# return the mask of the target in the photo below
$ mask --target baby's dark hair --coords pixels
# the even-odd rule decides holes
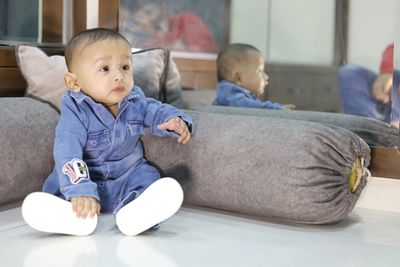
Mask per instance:
[[[261,53],[257,48],[253,46],[248,44],[238,43],[233,43],[224,48],[218,55],[217,60],[217,75],[218,81],[225,80],[229,80],[230,74],[233,68],[238,65],[247,62],[249,53],[254,52]]]
[[[95,28],[83,31],[74,36],[68,43],[65,49],[65,58],[67,67],[70,71],[71,63],[73,58],[73,54],[79,49],[79,50],[97,41],[108,39],[115,40],[122,40],[126,42],[130,46],[129,42],[124,36],[117,32],[110,29],[102,28]]]

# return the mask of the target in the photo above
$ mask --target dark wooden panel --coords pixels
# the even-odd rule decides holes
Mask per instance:
[[[73,35],[75,35],[80,32],[86,29],[86,23],[87,17],[86,19],[87,9],[87,1],[85,0],[73,0]]]
[[[371,147],[371,160],[370,169],[373,176],[389,178],[400,179],[400,153],[397,149],[391,148],[375,147]]]
[[[0,67],[16,67],[17,65],[15,54],[15,48],[13,47],[1,47],[0,50]]]
[[[0,96],[23,96],[27,85],[24,78],[22,76],[17,67],[0,67]]]
[[[118,31],[119,9],[120,1],[118,0],[99,0],[99,27],[107,28],[112,29]]]
[[[50,56],[55,55],[59,55],[64,56],[64,48],[66,47],[62,46],[59,46],[61,47],[38,47],[41,49],[48,55]]]
[[[63,19],[63,0],[43,0],[43,23],[42,42],[47,43],[62,43],[62,35],[63,27],[62,23]]]

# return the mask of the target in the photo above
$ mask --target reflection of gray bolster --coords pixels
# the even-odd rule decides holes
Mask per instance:
[[[273,110],[253,108],[221,107],[223,106],[207,106],[199,109],[201,111],[234,115],[244,115],[261,116],[273,118],[277,118],[299,120],[318,122],[318,123],[334,125],[350,130],[358,135],[371,146],[396,147],[399,139],[399,134],[398,129],[384,122],[375,119],[353,115],[333,113],[295,110]]]
[[[367,167],[370,160],[368,145],[359,137],[346,129],[303,121],[292,121],[281,119],[251,116],[226,115],[213,113],[189,111],[187,112],[193,119],[196,131],[187,145],[179,145],[175,139],[154,137],[149,135],[143,138],[146,158],[160,168],[165,176],[175,177],[182,185],[185,193],[185,203],[266,217],[275,217],[296,222],[321,224],[339,221],[352,210],[366,182],[366,176],[362,176],[360,184],[353,194],[350,190],[348,182],[354,161],[362,157]]]

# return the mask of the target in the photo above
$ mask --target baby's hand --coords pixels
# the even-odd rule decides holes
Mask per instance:
[[[393,83],[393,74],[391,73],[383,73],[378,76],[373,85],[372,89],[372,93],[375,99],[382,102],[386,104],[390,101],[391,95],[391,90]]]
[[[180,135],[178,139],[178,143],[186,144],[189,140],[191,136],[188,128],[186,123],[180,118],[179,117],[175,117],[164,123],[157,125],[157,128],[161,130],[168,130],[173,131]]]
[[[283,104],[283,109],[286,110],[293,110],[297,107],[293,104],[285,104],[284,106]]]
[[[91,218],[93,218],[95,214],[99,214],[100,212],[100,205],[98,201],[94,198],[92,197],[81,196],[79,197],[72,197],[71,200],[73,212],[75,213],[78,218],[86,219],[88,215]]]

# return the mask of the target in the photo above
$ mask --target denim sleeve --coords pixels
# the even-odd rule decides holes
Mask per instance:
[[[265,101],[263,102],[259,100],[256,101],[260,101],[262,104],[262,108],[267,109],[271,109],[280,110],[284,109],[283,105],[278,103],[274,103],[270,101]]]
[[[66,199],[69,200],[73,197],[78,196],[88,196],[93,197],[99,200],[97,185],[90,178],[89,171],[86,164],[83,160],[83,149],[87,140],[87,130],[81,119],[83,114],[79,114],[78,110],[71,101],[67,102],[63,101],[61,108],[61,114],[59,122],[56,129],[56,134],[54,146],[54,150],[55,168],[57,172],[59,182],[60,190]]]
[[[228,99],[228,105],[231,106],[242,107],[257,108],[272,109],[279,110],[283,109],[283,105],[269,101],[261,101],[257,99],[252,99],[241,94],[233,94],[235,95],[231,95]]]
[[[193,136],[194,130],[194,125],[191,117],[186,114],[182,111],[168,104],[162,103],[159,101],[152,98],[144,98],[146,102],[146,109],[144,118],[144,122],[147,127],[150,127],[152,134],[159,136],[168,136],[176,138],[180,136],[177,133],[164,130],[157,129],[157,125],[164,123],[175,117],[180,117],[188,126],[190,132]]]
[[[392,107],[391,114],[391,122],[399,121],[400,119],[400,70],[395,69],[393,73],[393,86],[391,94],[391,102]]]

